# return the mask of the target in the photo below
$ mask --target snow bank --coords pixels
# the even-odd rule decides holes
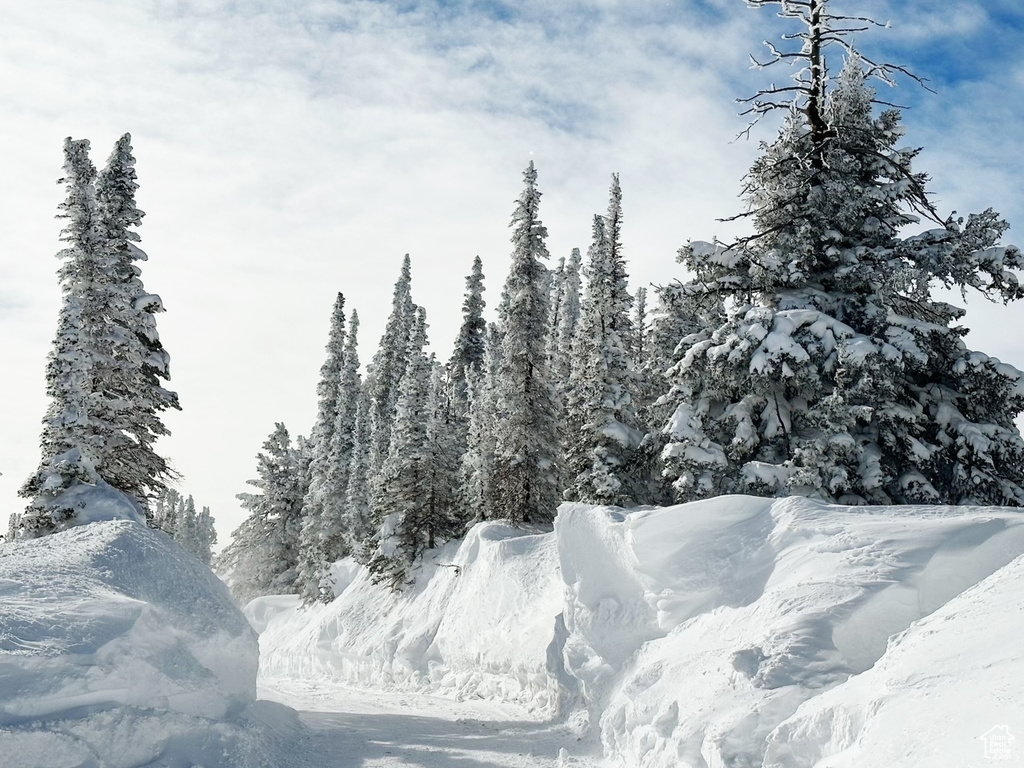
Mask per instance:
[[[816,766],[823,757],[861,741],[866,727],[880,714],[865,690],[888,702],[879,672],[894,662],[906,688],[897,700],[914,711],[931,684],[914,685],[916,679],[961,675],[963,668],[933,666],[938,660],[899,650],[912,636],[942,628],[938,646],[954,656],[963,638],[936,613],[920,624],[915,623],[943,607],[957,617],[967,598],[956,597],[1024,553],[1024,515],[1004,509],[899,507],[845,508],[795,498],[780,500],[728,497],[700,503],[624,516],[608,510],[564,510],[555,523],[569,592],[565,652],[571,672],[593,691],[582,703],[599,728],[608,764],[626,766],[694,766],[759,765],[793,768]],[[1020,665],[1007,665],[998,625],[977,628],[989,641],[977,643],[975,666],[991,664],[1016,677],[1013,696],[1024,694]],[[845,765],[920,765],[924,753],[930,766],[962,763],[894,745],[883,761],[872,747]],[[632,579],[605,580],[596,591],[589,572],[581,580],[564,563],[581,555],[584,540],[595,572],[632,562]],[[962,720],[933,724],[983,754],[976,739],[985,732]],[[975,675],[960,681],[978,699],[990,699],[992,677]],[[960,705],[951,687],[930,692],[941,697],[932,714]],[[1022,724],[1019,711],[994,712],[990,706],[979,717]],[[1024,630],[1019,604],[1006,620]],[[618,628],[617,642],[608,649],[608,627]],[[912,627],[902,641],[889,646],[890,637]],[[882,741],[900,733],[889,730]]]
[[[561,715],[581,735],[599,739],[604,765],[631,768],[749,766],[787,768],[982,764],[988,744],[1024,732],[1024,659],[1015,642],[1024,628],[1024,514],[1001,508],[845,507],[798,499],[726,497],[693,504],[628,512],[575,504],[562,505],[552,533],[518,531],[492,522],[475,527],[461,544],[451,544],[423,569],[409,594],[394,595],[369,583],[365,573],[339,568],[340,584],[350,582],[333,604],[304,611],[292,599],[264,598],[248,606],[251,621],[266,628],[261,637],[265,678],[333,679],[357,686],[504,699],[542,716]]]
[[[363,687],[415,691],[459,697],[495,698],[519,704],[526,710],[545,715],[557,710],[560,688],[549,672],[547,654],[557,619],[564,603],[564,588],[559,575],[555,542],[550,533],[528,532],[498,523],[484,523],[475,527],[461,543],[452,543],[436,551],[420,571],[415,586],[400,594],[372,584],[366,571],[335,567],[336,588],[347,585],[332,604],[303,609],[293,597],[256,598],[245,609],[254,626],[265,628],[261,635],[261,676],[268,680],[329,680]]]
[[[83,511],[92,522],[47,537],[0,547],[0,768],[127,768],[131,766],[254,766],[282,764],[262,758],[299,726],[287,708],[254,702],[258,641],[221,582],[205,567],[162,533],[152,531],[117,510],[133,505],[108,487],[82,493]]]
[[[887,651],[874,667],[806,703],[771,736],[765,764],[777,768],[820,764],[836,768],[853,768],[867,764],[893,766],[908,765],[952,766],[1019,763],[1024,752],[1019,740],[1024,738],[1024,654],[1020,642],[1024,621],[1024,557],[1012,562],[892,639]]]

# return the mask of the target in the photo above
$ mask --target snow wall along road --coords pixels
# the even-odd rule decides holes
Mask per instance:
[[[272,687],[274,678],[320,680],[326,677],[354,686],[515,701],[538,718],[561,717],[581,735],[583,745],[599,739],[605,765],[710,768],[721,766],[948,766],[982,763],[985,734],[995,727],[1018,728],[1024,744],[1024,659],[1019,642],[1024,626],[1024,514],[1001,508],[933,507],[843,507],[794,498],[778,500],[733,496],[673,507],[633,511],[563,504],[552,532],[515,529],[486,522],[434,554],[407,591],[398,595],[371,584],[365,572],[343,561],[335,567],[339,596],[332,604],[301,610],[292,597],[259,598],[246,608],[251,621],[261,632],[261,675]]]
[[[42,538],[0,546],[0,768],[152,768],[196,766],[207,768],[282,768],[293,741],[303,733],[294,712],[277,704],[255,701],[258,639],[215,574],[162,533],[146,528],[134,503],[110,487],[79,487],[80,526]]]

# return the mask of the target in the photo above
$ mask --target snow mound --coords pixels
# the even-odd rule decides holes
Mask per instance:
[[[779,768],[814,765],[847,768],[869,764],[900,766],[921,765],[953,766],[986,764],[990,761],[1020,759],[1022,751],[1011,743],[1022,736],[1024,720],[1024,653],[1019,642],[1024,626],[1024,557],[1012,562],[892,639],[888,650],[874,667],[808,702],[771,735],[764,765]]]
[[[299,724],[287,707],[255,701],[258,640],[220,580],[165,535],[115,513],[133,505],[106,488],[81,493],[86,518],[103,520],[44,537],[0,547],[0,768],[128,768],[134,766],[254,766],[283,764],[261,757],[299,732]]]
[[[914,507],[847,508],[794,498],[780,500],[728,497],[627,515],[614,510],[564,508],[555,523],[568,593],[564,652],[569,672],[582,682],[581,711],[598,726],[607,765],[705,768],[732,765],[799,768],[823,765],[961,765],[931,752],[907,751],[890,722],[875,745],[892,742],[884,760],[872,745],[847,762],[819,762],[822,758],[862,742],[869,722],[887,719],[876,707],[899,691],[890,706],[927,719],[960,706],[953,680],[979,700],[990,700],[997,676],[1013,674],[1015,682],[1003,681],[1004,693],[1022,700],[1021,655],[1007,658],[1007,639],[1023,630],[1019,604],[1000,624],[976,625],[975,659],[953,667],[963,639],[954,626],[972,621],[962,610],[986,593],[976,586],[992,574],[1012,580],[1024,551],[1024,515],[1005,509]],[[982,753],[973,724],[949,718],[930,726]],[[998,712],[982,707],[978,717],[1019,723],[1020,705]],[[916,638],[930,637],[934,649],[918,656]],[[960,678],[962,673],[988,666],[1001,670]],[[1000,636],[999,629],[1016,622],[1018,632]],[[993,603],[980,612],[1001,612],[1008,607]],[[921,706],[929,694],[941,698],[930,706]]]
[[[316,681],[325,678],[360,687],[501,700],[541,717],[560,716],[581,738],[579,750],[599,749],[603,766],[709,768],[724,766],[788,768],[981,764],[989,739],[999,747],[1024,720],[1024,655],[1014,643],[1024,629],[1024,515],[1012,509],[960,507],[842,507],[799,498],[773,499],[733,496],[673,507],[630,511],[577,504],[562,504],[552,532],[516,530],[497,523],[480,523],[459,543],[450,543],[420,570],[414,587],[399,595],[371,584],[366,574],[344,564],[335,570],[341,595],[331,604],[303,610],[294,598],[262,598],[246,610],[261,633],[262,678]]]

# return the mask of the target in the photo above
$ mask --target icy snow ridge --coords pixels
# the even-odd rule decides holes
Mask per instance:
[[[45,537],[0,547],[0,768],[133,768],[137,766],[256,766],[277,764],[269,731],[299,732],[293,713],[281,706],[254,701],[258,640],[221,582],[205,567],[166,536],[110,512],[121,495],[107,488],[82,497],[92,519],[107,518]]]
[[[249,615],[267,628],[261,637],[264,677],[331,678],[359,686],[503,699],[543,717],[560,715],[581,734],[599,739],[603,765],[665,768],[899,766],[962,764],[984,758],[982,736],[992,725],[1015,724],[1024,731],[1024,657],[1012,643],[1024,629],[1024,517],[1018,511],[993,508],[892,507],[850,508],[794,498],[726,497],[668,508],[631,511],[563,504],[552,532],[521,532],[493,522],[476,526],[461,544],[450,544],[420,570],[415,587],[400,596],[384,592],[352,568],[338,572],[348,585],[333,604],[306,611],[273,597],[249,605]],[[887,746],[910,726],[921,729],[916,751]],[[957,744],[952,763],[923,743]],[[974,703],[975,717],[954,719],[962,700]]]

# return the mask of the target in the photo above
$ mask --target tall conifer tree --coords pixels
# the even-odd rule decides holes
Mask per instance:
[[[331,502],[324,505],[321,534],[324,539],[325,556],[329,563],[351,554],[353,539],[351,516],[347,506],[347,496],[355,439],[357,411],[361,388],[361,377],[359,372],[358,339],[359,318],[354,309],[350,318],[338,384],[334,426],[328,450],[327,471],[327,485],[331,490]]]
[[[434,450],[430,437],[431,362],[424,351],[426,340],[425,311],[419,307],[406,350],[407,367],[400,382],[388,456],[377,483],[378,493],[373,504],[376,531],[367,544],[369,553],[368,566],[377,580],[398,589],[407,581],[410,569],[424,549],[434,544],[437,534],[431,507],[432,462]]]
[[[153,441],[167,432],[157,413],[167,407],[177,407],[177,396],[162,387],[159,380],[168,378],[168,357],[158,341],[153,314],[163,309],[158,297],[144,293],[135,262],[146,257],[134,244],[139,238],[133,229],[143,217],[134,204],[135,175],[129,135],[119,141],[98,186],[96,171],[88,156],[89,141],[66,139],[64,150],[67,197],[59,215],[67,221],[61,237],[69,245],[57,255],[65,261],[58,272],[62,293],[57,332],[47,366],[47,393],[51,401],[44,418],[39,469],[24,483],[20,493],[31,500],[23,522],[28,536],[42,535],[64,526],[75,514],[74,506],[60,502],[62,493],[77,484],[106,482],[132,496],[145,508],[149,498],[160,494],[171,472],[165,460],[153,451]]]
[[[362,562],[365,558],[366,544],[373,532],[371,513],[369,468],[371,441],[369,400],[365,385],[360,388],[358,395],[351,461],[349,467],[349,477],[346,495],[346,502],[353,546],[353,556]]]
[[[1024,504],[1024,443],[1013,422],[1024,407],[1018,388],[1022,373],[963,345],[962,310],[932,297],[934,284],[976,289],[1006,302],[1024,295],[1013,270],[1024,267],[1019,249],[997,244],[1007,225],[991,210],[964,220],[938,217],[925,192],[926,177],[910,167],[917,152],[897,147],[903,132],[898,111],[889,109],[876,116],[864,64],[845,41],[847,17],[830,14],[826,0],[803,3],[757,0],[754,5],[776,5],[805,24],[800,52],[781,56],[804,60],[787,120],[774,143],[764,145],[744,188],[755,232],[726,249],[694,242],[680,253],[695,278],[687,287],[692,307],[725,297],[728,313],[723,323],[682,339],[680,359],[673,371],[675,412],[667,424],[666,471],[680,500],[730,492],[811,495],[847,503]],[[824,51],[830,44],[845,47],[847,64],[837,81],[829,80]],[[940,226],[908,238],[901,232],[924,216]],[[777,88],[754,103],[768,110],[776,101]],[[885,67],[869,63],[868,71],[885,74]]]
[[[484,278],[481,259],[478,255],[473,262],[471,274],[466,278],[465,296],[462,308],[462,321],[451,359],[448,364],[448,375],[452,401],[455,412],[460,418],[464,418],[467,410],[468,387],[467,380],[470,371],[479,369],[483,362],[485,346],[486,322],[483,317],[485,302],[483,298],[484,286]]]
[[[558,502],[559,455],[555,397],[549,381],[545,346],[548,311],[546,268],[542,262],[549,258],[545,243],[547,232],[539,217],[540,192],[537,187],[537,173],[532,161],[524,173],[525,188],[516,205],[511,221],[513,246],[512,261],[504,292],[508,304],[502,312],[502,360],[496,385],[497,403],[494,466],[492,480],[494,517],[508,520],[515,524],[552,521]]]
[[[136,207],[135,192],[138,187],[130,134],[125,134],[117,142],[106,167],[97,178],[97,202],[102,222],[108,261],[109,299],[109,359],[103,382],[105,404],[113,424],[120,434],[111,444],[101,466],[100,475],[110,484],[144,502],[162,491],[165,479],[173,475],[168,463],[153,449],[156,439],[169,433],[159,413],[170,408],[180,409],[177,396],[162,385],[170,378],[169,357],[160,340],[155,315],[165,310],[160,297],[147,292],[141,280],[141,270],[137,264],[149,258],[136,244],[141,240],[136,230],[145,214]]]
[[[644,436],[637,426],[633,399],[636,387],[629,346],[632,340],[630,313],[633,298],[628,294],[621,238],[622,206],[618,177],[613,175],[608,215],[595,218],[593,244],[588,254],[587,281],[571,375],[567,408],[567,433],[572,436],[567,446],[566,460],[570,484],[566,491],[567,497],[588,502],[625,506],[636,504],[638,494],[633,455]]]
[[[367,377],[367,391],[369,396],[371,437],[369,460],[369,475],[371,487],[371,500],[378,495],[380,489],[374,487],[378,479],[382,477],[382,471],[389,454],[390,442],[396,411],[399,388],[406,369],[409,339],[415,320],[416,309],[411,296],[411,259],[407,253],[403,259],[400,277],[394,287],[392,307],[383,335],[369,367]]]
[[[293,446],[285,424],[277,423],[257,456],[257,478],[248,482],[259,492],[237,494],[242,506],[250,515],[232,534],[232,540],[217,559],[217,570],[225,579],[239,602],[244,603],[258,595],[295,593],[305,490],[304,476],[306,459],[300,446]]]
[[[317,389],[318,399],[317,418],[307,444],[308,458],[308,484],[303,503],[298,588],[305,601],[328,600],[333,597],[324,581],[331,558],[325,525],[328,509],[332,515],[344,504],[345,487],[339,485],[338,478],[331,460],[331,449],[338,417],[339,388],[344,366],[346,335],[345,298],[338,292],[332,311],[325,361],[321,368]]]
[[[493,473],[497,406],[496,399],[496,384],[500,362],[501,342],[496,326],[492,322],[487,329],[484,361],[481,369],[472,372],[469,377],[469,420],[466,451],[463,455],[460,468],[460,507],[467,522],[478,522],[493,517]]]

